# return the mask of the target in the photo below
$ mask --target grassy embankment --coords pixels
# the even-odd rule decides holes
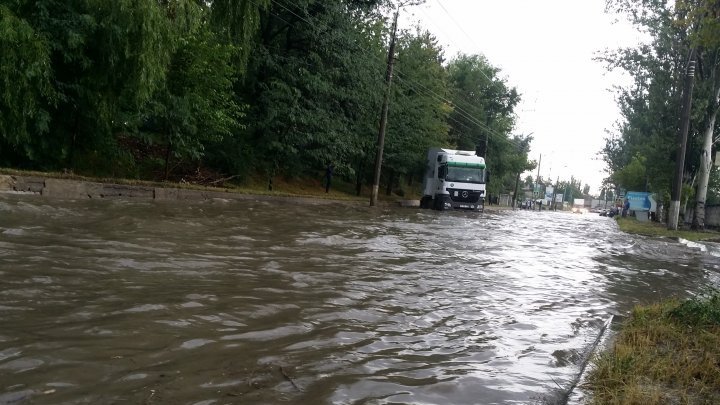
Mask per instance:
[[[701,404],[720,403],[720,292],[716,291],[707,295],[684,301],[672,299],[658,304],[637,306],[623,324],[608,351],[599,355],[593,362],[594,366],[588,377],[586,385],[593,395],[591,402],[595,404]],[[678,237],[690,240],[700,240],[717,238],[717,232],[667,231],[664,225],[638,222],[631,218],[619,218],[618,223],[622,231],[655,236]]]
[[[684,301],[671,300],[660,304],[636,307],[623,325],[610,350],[598,356],[594,361],[595,368],[588,375],[587,386],[593,394],[592,403],[597,404],[715,404],[720,403],[720,293],[716,292],[711,295]]]
[[[666,225],[662,223],[648,221],[644,222],[638,221],[634,218],[630,217],[623,218],[619,217],[617,221],[620,230],[627,233],[635,234],[658,237],[680,238],[692,241],[713,240],[720,238],[720,233],[714,230],[694,231],[688,229],[668,230]]]

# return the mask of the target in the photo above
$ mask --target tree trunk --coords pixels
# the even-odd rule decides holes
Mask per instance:
[[[668,224],[667,228],[670,230],[678,230],[678,223],[680,208],[680,201],[671,200],[668,210]]]
[[[717,115],[717,108],[709,119],[704,135],[703,146],[700,162],[700,170],[696,198],[695,214],[692,225],[692,229],[697,230],[703,230],[705,223],[705,206],[708,188],[709,179],[712,165],[712,148],[713,130]]]
[[[516,207],[517,203],[517,197],[519,182],[521,173],[519,171],[516,178],[515,186],[513,194],[512,203],[513,211]]]
[[[363,176],[364,172],[364,166],[365,160],[361,159],[359,162],[356,172],[356,195],[359,196],[361,195],[362,185]]]
[[[76,141],[79,130],[80,121],[80,117],[79,112],[75,111],[75,118],[73,126],[71,143],[68,154],[67,159],[67,165],[69,170],[74,170],[74,161],[76,145]]]
[[[697,230],[703,230],[705,223],[705,208],[709,179],[712,166],[712,149],[714,129],[718,113],[720,110],[720,84],[716,80],[714,97],[709,107],[709,115],[704,134],[703,143],[703,148],[700,161],[700,170],[697,190],[695,211],[692,224],[692,229]]]
[[[679,221],[680,205],[684,172],[685,156],[687,148],[687,141],[690,119],[696,59],[696,48],[692,47],[689,52],[685,73],[681,105],[681,114],[678,131],[677,142],[676,168],[674,180],[672,184],[670,208],[667,229],[670,230],[677,230]]]
[[[681,201],[680,212],[682,215],[684,223],[692,223],[692,218],[687,218],[686,214],[690,196],[689,195],[685,197],[687,198],[682,198]],[[687,184],[689,184],[689,189],[695,189],[698,177],[698,173],[695,173],[692,178]],[[693,211],[690,215],[694,215],[694,209]]]
[[[171,154],[171,149],[172,145],[170,141],[168,141],[166,149],[165,159],[164,178],[167,182],[169,175],[169,161]]]
[[[396,173],[394,169],[390,169],[390,172],[386,190],[386,195],[389,196],[392,194],[392,188],[395,181]]]

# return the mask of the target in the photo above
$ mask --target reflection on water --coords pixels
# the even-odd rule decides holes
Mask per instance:
[[[480,214],[343,206],[299,206],[289,203],[211,201],[190,205],[129,201],[65,201],[0,195],[0,403],[159,403],[428,404],[553,403],[559,401],[576,376],[603,323],[613,314],[623,314],[637,303],[696,293],[719,280],[720,250],[711,246],[623,235],[611,219],[590,215],[505,211]]]

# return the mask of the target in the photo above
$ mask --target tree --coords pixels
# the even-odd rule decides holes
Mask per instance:
[[[36,134],[41,135],[48,133],[50,117],[48,109],[55,101],[55,93],[51,83],[52,71],[50,64],[50,47],[47,41],[25,20],[16,16],[7,6],[0,4],[0,52],[3,56],[0,60],[0,164],[21,166],[26,158],[34,159],[33,152],[28,146],[30,138]]]
[[[720,110],[720,21],[720,3],[714,1],[702,0],[696,1],[678,2],[678,6],[683,7],[687,16],[686,21],[692,30],[690,38],[691,46],[699,48],[698,61],[701,68],[699,76],[697,103],[703,113],[702,146],[700,152],[699,172],[696,193],[696,202],[692,225],[692,229],[705,229],[705,207],[710,179],[712,164],[712,149],[718,114]]]
[[[582,190],[582,194],[584,197],[588,197],[590,196],[589,191],[590,193],[590,186],[586,184],[583,188]]]
[[[446,73],[442,65],[442,51],[434,37],[428,32],[417,29],[414,34],[407,31],[401,33],[398,43],[398,53],[395,71],[396,84],[393,88],[391,106],[392,115],[388,127],[383,164],[389,174],[387,180],[387,193],[391,190],[397,175],[424,173],[426,153],[429,147],[447,144],[449,106],[445,100],[448,92]]]
[[[646,165],[647,159],[644,155],[638,154],[632,158],[630,162],[621,169],[615,173],[614,178],[617,180],[618,184],[622,184],[627,190],[645,190],[647,183],[647,169]]]
[[[236,57],[238,68],[238,74],[244,74],[244,70],[251,52],[256,41],[262,14],[267,11],[271,0],[212,0],[211,4],[210,19],[213,29],[224,42],[232,44],[237,50]]]
[[[508,88],[504,80],[498,77],[500,70],[490,64],[484,56],[460,54],[447,65],[451,89],[451,99],[453,103],[453,111],[451,115],[451,138],[457,145],[458,149],[474,149],[478,146],[484,157],[490,139],[495,137],[498,142],[502,142],[501,138],[505,138],[514,125],[513,110],[520,99],[516,88]]]
[[[26,44],[28,54],[34,49],[37,61],[44,61],[39,65],[31,65],[31,81],[44,77],[52,77],[50,89],[41,78],[27,96],[35,98],[30,117],[38,117],[33,131],[24,136],[22,145],[12,149],[17,153],[11,158],[25,163],[28,167],[43,169],[74,168],[96,169],[100,165],[112,164],[117,152],[114,130],[123,124],[125,116],[122,112],[136,110],[149,99],[165,79],[165,68],[169,59],[167,22],[164,11],[155,0],[121,0],[109,2],[98,0],[2,0],[1,5],[16,17],[17,26],[32,30],[35,41]],[[15,88],[26,85],[17,80],[10,88]]]
[[[505,182],[512,183],[520,166],[526,163],[526,156],[511,164],[511,160],[506,158],[518,154],[518,140],[510,140],[508,136],[514,125],[514,109],[520,99],[517,89],[506,86],[505,80],[499,77],[500,70],[490,64],[483,55],[460,55],[450,62],[447,67],[450,82],[453,110],[450,116],[450,139],[460,149],[477,150],[479,154],[487,158],[488,168],[494,179],[503,179],[503,181],[494,181],[489,184],[487,192],[496,194],[502,191]]]
[[[231,64],[234,48],[230,45],[220,43],[208,25],[204,21],[203,10],[196,6],[195,10],[189,10],[186,14],[187,20],[174,24],[176,42],[168,69],[166,84],[157,91],[145,112],[140,114],[140,136],[144,142],[163,144],[165,149],[164,162],[164,178],[168,178],[170,171],[169,164],[172,157],[181,160],[186,158],[197,162],[204,155],[205,147],[210,142],[220,142],[225,137],[232,136],[234,130],[239,127],[240,108],[234,100],[233,85],[235,72]]]
[[[682,7],[674,7],[669,3],[658,0],[629,1],[625,0],[612,0],[608,2],[609,9],[626,14],[634,24],[650,34],[651,42],[635,49],[625,49],[605,56],[610,67],[623,68],[635,78],[634,85],[628,89],[619,89],[619,102],[624,119],[616,128],[617,133],[607,140],[604,156],[610,170],[609,181],[626,189],[628,184],[622,184],[621,180],[630,181],[626,175],[632,168],[624,169],[629,165],[636,165],[642,160],[632,160],[643,156],[647,189],[666,196],[672,174],[670,162],[674,161],[677,148],[676,134],[679,123],[678,116],[682,78],[691,44],[689,40],[691,33],[684,21],[688,14]],[[692,183],[699,164],[700,149],[696,136],[700,118],[695,111],[691,116],[687,158],[683,168],[685,185]]]
[[[271,6],[261,17],[259,42],[249,65],[241,97],[250,104],[248,115],[253,117],[242,137],[244,144],[253,148],[253,153],[245,155],[270,176],[276,173],[299,174],[308,173],[314,168],[323,168],[332,160],[339,175],[353,175],[352,162],[366,151],[359,151],[366,143],[357,139],[358,120],[367,118],[365,114],[377,103],[379,92],[369,91],[380,88],[382,81],[382,44],[377,40],[377,27],[361,6],[353,8],[341,1],[326,2],[303,0],[288,8]],[[368,80],[368,70],[375,70],[376,81]]]

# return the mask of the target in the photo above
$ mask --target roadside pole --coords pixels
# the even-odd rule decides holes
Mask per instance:
[[[397,25],[400,7],[398,6],[395,13],[390,44],[389,46],[386,75],[386,89],[383,103],[378,137],[374,173],[374,180],[371,193],[370,206],[376,206],[378,197],[383,151],[389,104],[389,100],[395,56],[395,48]]]
[[[682,99],[682,109],[677,139],[677,148],[675,177],[672,186],[671,198],[668,216],[667,230],[677,230],[679,219],[681,194],[684,172],[684,167],[691,108],[696,58],[696,49],[694,46],[689,52],[685,75]]]

